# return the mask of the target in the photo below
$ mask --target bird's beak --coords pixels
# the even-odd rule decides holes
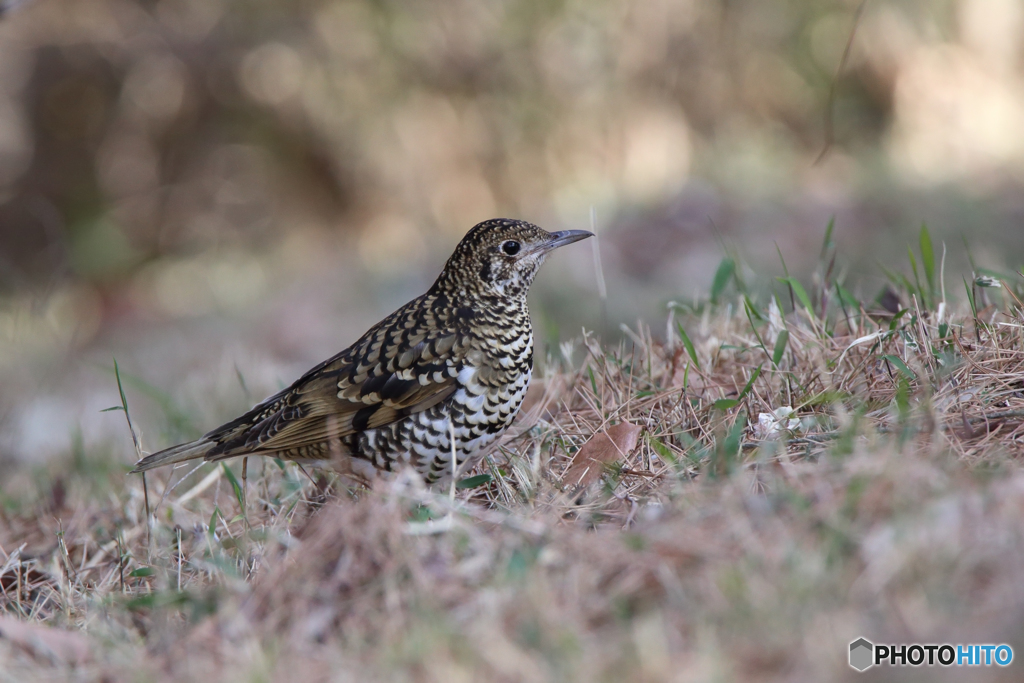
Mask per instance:
[[[529,251],[532,253],[546,253],[560,247],[594,236],[592,232],[581,230],[569,230],[550,233],[548,240],[537,245]]]

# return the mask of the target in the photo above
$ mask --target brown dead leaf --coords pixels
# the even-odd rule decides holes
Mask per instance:
[[[37,658],[61,664],[79,664],[91,660],[91,650],[89,642],[82,634],[23,621],[10,617],[0,616],[0,638],[11,642]]]
[[[593,436],[582,446],[565,472],[562,479],[567,485],[585,487],[598,480],[605,465],[624,458],[637,446],[642,427],[625,421]]]

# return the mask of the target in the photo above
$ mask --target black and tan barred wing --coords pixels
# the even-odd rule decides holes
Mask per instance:
[[[249,453],[299,452],[365,430],[383,426],[440,403],[456,391],[455,378],[465,362],[469,347],[469,337],[447,325],[447,319],[437,320],[429,307],[420,302],[413,302],[383,321],[347,350],[312,369],[290,387],[260,404],[244,416],[211,432],[204,438],[217,443],[205,456],[208,461]]]

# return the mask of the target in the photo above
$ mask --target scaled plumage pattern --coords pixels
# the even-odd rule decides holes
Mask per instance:
[[[325,462],[361,481],[370,479],[377,470],[391,471],[410,464],[430,483],[451,473],[452,432],[457,466],[477,455],[512,423],[529,385],[532,370],[533,338],[526,295],[546,255],[553,249],[592,236],[587,231],[548,232],[523,220],[495,219],[478,224],[466,234],[429,290],[379,322],[347,349],[310,370],[289,387],[199,439],[141,458],[133,473],[192,459],[215,461],[238,456],[263,455],[299,462]]]

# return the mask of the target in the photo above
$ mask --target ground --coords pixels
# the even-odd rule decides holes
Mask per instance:
[[[922,232],[921,277],[894,277],[884,304],[856,301],[823,267],[812,288],[784,278],[773,294],[748,290],[731,259],[724,259],[709,297],[673,309],[664,335],[633,328],[615,345],[588,333],[543,358],[526,406],[511,433],[453,488],[428,489],[406,474],[380,481],[371,489],[348,488],[329,473],[258,459],[128,477],[129,465],[80,448],[42,468],[16,470],[5,481],[0,533],[0,677],[10,680],[407,680],[411,681],[772,680],[1016,680],[1018,666],[872,668],[862,675],[848,665],[849,644],[862,637],[874,643],[1006,643],[1019,652],[1024,642],[1024,531],[1024,471],[1018,466],[1024,422],[1021,279],[1014,274],[969,282],[961,305],[948,300]],[[125,402],[111,411],[125,426],[144,384],[121,374]],[[161,403],[168,426],[181,418],[172,393]]]

